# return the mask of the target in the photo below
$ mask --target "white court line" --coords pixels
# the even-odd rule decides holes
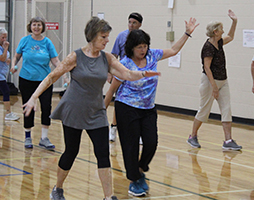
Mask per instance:
[[[199,154],[197,155],[200,157],[201,157],[205,158],[210,159],[221,162],[227,162],[237,166],[243,167],[251,169],[254,169],[254,167],[250,166],[237,163],[230,161],[226,161],[224,160],[211,157]],[[168,150],[177,151],[183,153],[189,154],[191,153],[183,150],[181,150],[172,148],[164,146],[161,146],[159,145],[157,146]],[[53,120],[52,123],[59,124],[61,124],[61,122]]]
[[[231,193],[237,193],[246,192],[250,192],[254,190],[250,189],[243,189],[245,190],[241,190],[227,191],[222,191],[216,192],[202,193],[199,194],[203,195],[216,194]]]
[[[237,166],[246,167],[244,168],[254,169],[254,167],[250,166],[237,163],[230,161],[224,161],[224,160],[211,157],[198,154],[199,157],[201,157],[214,160],[222,162],[227,162]],[[170,150],[175,151],[177,151],[183,153],[190,154],[190,152],[185,151],[172,148],[158,145],[158,147],[159,147]]]
[[[131,198],[132,196],[131,200],[145,200],[156,199],[160,199],[174,197],[186,197],[196,195],[194,194],[182,194],[180,195],[173,195],[161,196],[153,197],[149,196],[144,198],[145,197],[135,197],[130,195]],[[127,199],[120,199],[123,200],[130,200],[129,198]]]
[[[250,192],[253,190],[249,189],[251,190],[244,189],[246,190],[242,190],[228,191],[212,192],[207,193],[193,194],[183,194],[175,195],[159,196],[153,197],[149,196],[145,198],[136,198],[132,196],[130,197],[133,197],[132,200],[145,200],[154,199],[158,199],[180,197],[197,196],[202,196],[200,197],[205,196],[211,194],[215,194],[232,193],[237,193],[246,192]],[[124,200],[131,200],[129,199],[121,199]],[[208,197],[206,198],[211,198],[211,199],[214,197]],[[215,197],[214,199],[216,199]]]

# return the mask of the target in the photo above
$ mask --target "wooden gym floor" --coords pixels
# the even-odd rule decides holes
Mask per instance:
[[[240,124],[233,124],[233,137],[239,145],[243,145],[243,150],[235,152],[222,152],[222,145],[224,138],[220,122],[211,120],[203,124],[199,132],[199,141],[202,147],[201,149],[193,149],[186,142],[192,128],[193,117],[166,112],[158,111],[158,126],[159,142],[156,154],[150,165],[150,171],[146,173],[147,181],[150,187],[149,195],[141,198],[135,198],[128,195],[129,181],[126,179],[121,150],[118,137],[116,143],[110,143],[111,159],[114,193],[121,200],[133,199],[160,200],[204,200],[209,199],[218,200],[254,200],[254,127]],[[12,110],[22,118],[17,122],[5,122],[3,102],[0,103],[1,119],[0,131],[0,200],[49,200],[49,195],[56,182],[56,172],[58,160],[64,149],[62,129],[60,121],[53,120],[49,130],[49,138],[56,147],[55,151],[48,151],[39,147],[38,143],[41,135],[40,118],[40,111],[36,112],[35,126],[32,130],[32,136],[34,147],[31,151],[24,148],[24,136],[21,102],[21,96],[11,96]],[[84,130],[80,151],[71,171],[64,184],[64,195],[67,200],[100,200],[104,197],[98,176],[96,162],[93,152],[92,145]],[[53,98],[53,110],[59,101],[59,97],[56,93]],[[111,123],[113,108],[112,104],[108,110],[108,118]]]

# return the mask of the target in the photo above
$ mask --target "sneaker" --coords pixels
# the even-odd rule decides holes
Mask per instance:
[[[224,141],[222,148],[226,150],[238,150],[242,149],[242,146],[237,145],[237,143],[232,139],[231,141],[227,143]]]
[[[39,146],[43,147],[49,150],[54,149],[55,148],[55,144],[54,146],[47,137],[43,139],[40,139]]]
[[[20,117],[15,114],[11,112],[11,113],[6,114],[5,119],[5,120],[10,121],[16,121],[20,119]]]
[[[128,193],[134,196],[141,197],[139,196],[144,196],[146,195],[146,191],[142,188],[141,187],[137,181],[130,183],[129,188],[129,189]]]
[[[190,135],[187,141],[188,145],[189,144],[194,148],[201,148],[201,146],[198,141],[197,136],[191,137],[191,135]]]
[[[53,187],[52,191],[50,195],[50,198],[53,200],[65,200],[65,197],[63,196],[64,190],[60,188],[56,188],[56,186],[54,186],[54,189]]]
[[[141,137],[140,136],[139,144],[142,145],[143,145],[143,142]]]
[[[109,141],[115,142],[116,138],[116,136],[117,126],[110,126],[109,135]]]
[[[149,187],[146,182],[145,178],[145,174],[143,173],[141,173],[141,177],[137,182],[139,183],[140,187],[144,189],[146,193],[149,189]]]
[[[111,200],[117,200],[119,199],[115,196],[113,196],[112,195]],[[107,200],[105,198],[102,200]]]
[[[25,148],[33,148],[32,140],[31,137],[27,137],[25,140]]]

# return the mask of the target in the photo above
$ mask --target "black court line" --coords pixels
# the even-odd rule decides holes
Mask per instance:
[[[215,200],[219,200],[215,198],[214,198],[204,195],[198,193],[183,189],[179,187],[174,186],[167,184],[154,180],[146,178],[146,180],[149,180],[151,182],[157,183],[157,184],[168,187],[178,190],[182,192],[184,192],[195,195],[208,199]],[[92,161],[81,158],[80,157],[76,157],[76,159],[82,161],[93,164],[97,165],[97,163]],[[4,137],[5,138],[19,142],[24,143],[24,142],[10,137],[4,136],[0,134],[0,136]],[[5,164],[0,162],[0,164],[2,164],[11,168],[24,172],[24,171],[11,166]],[[126,174],[126,172],[118,169],[114,168],[111,167],[112,170],[120,172]],[[54,150],[53,152],[58,154],[62,154],[62,152]],[[43,148],[38,145],[33,145],[41,149],[41,148]],[[32,174],[28,172],[27,172],[25,173]]]

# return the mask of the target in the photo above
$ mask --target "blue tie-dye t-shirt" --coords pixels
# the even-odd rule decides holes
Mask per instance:
[[[133,107],[143,109],[150,109],[154,107],[155,98],[157,85],[158,83],[158,76],[153,76],[155,77],[146,77],[136,81],[123,81],[115,77],[119,80],[123,82],[122,83],[119,87],[116,94],[115,101],[118,101],[126,104]],[[120,61],[125,67],[133,71],[156,71],[157,73],[157,62],[162,58],[163,54],[163,50],[159,49],[150,49],[148,52],[147,57],[146,55],[147,65],[143,68],[139,68],[131,59],[126,56]]]

